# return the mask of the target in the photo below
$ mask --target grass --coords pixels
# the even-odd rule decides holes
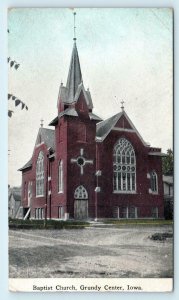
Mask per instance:
[[[67,229],[82,229],[88,226],[88,227],[91,226],[89,222],[70,220],[65,221],[61,220],[46,220],[46,224],[44,220],[34,220],[36,219],[31,220],[27,219],[28,220],[18,219],[9,219],[9,228],[14,229]],[[99,220],[102,221],[105,225],[110,224],[118,226],[133,225],[149,225],[153,226],[160,225],[173,225],[173,220],[150,219],[102,219],[104,220]]]
[[[89,225],[89,223],[87,222],[79,221],[67,220],[69,221],[57,220],[46,220],[46,223],[45,220],[32,220],[26,219],[28,220],[18,219],[9,219],[9,228],[14,229],[57,229],[82,229]]]
[[[123,225],[171,225],[173,224],[173,220],[153,219],[121,219],[107,219],[109,220],[104,220],[102,221],[106,224]]]

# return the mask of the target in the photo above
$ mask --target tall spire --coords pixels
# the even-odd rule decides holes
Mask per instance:
[[[76,11],[74,14],[74,36],[73,41],[74,39],[74,44],[72,53],[70,65],[68,74],[66,86],[67,90],[67,96],[68,102],[73,102],[77,89],[79,85],[82,81],[82,77],[81,70],[78,53],[76,43],[76,33],[75,29],[76,29],[75,23],[75,19]]]

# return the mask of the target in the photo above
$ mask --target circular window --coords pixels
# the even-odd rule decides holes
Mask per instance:
[[[77,159],[77,163],[79,166],[83,166],[85,163],[85,159],[82,157],[78,157]]]

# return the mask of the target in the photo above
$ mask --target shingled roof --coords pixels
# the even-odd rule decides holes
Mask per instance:
[[[79,85],[82,81],[82,77],[80,63],[77,48],[76,46],[76,42],[74,42],[71,59],[68,76],[67,78],[66,89],[66,103],[70,103],[74,102],[75,95]]]
[[[18,171],[21,171],[32,167],[32,157],[22,168],[18,169]]]
[[[49,129],[41,127],[39,130],[36,141],[35,146],[40,145],[38,144],[44,143],[47,147],[48,148],[52,148],[54,152],[55,150],[55,131],[53,129]],[[32,158],[21,168],[17,170],[22,171],[24,170],[32,167]]]
[[[104,141],[104,140],[110,132],[115,126],[119,119],[123,116],[124,116],[130,125],[132,129],[129,129],[136,133],[139,138],[144,145],[145,146],[149,146],[143,139],[142,137],[124,110],[121,111],[121,112],[109,118],[108,119],[98,123],[97,125],[96,140],[96,141],[100,142]],[[120,129],[125,131],[125,128],[122,128]]]
[[[76,42],[74,42],[70,64],[67,80],[66,87],[61,83],[58,100],[57,106],[59,105],[59,101],[60,101],[65,104],[70,104],[74,103],[78,101],[81,90],[83,90],[84,95],[88,108],[92,110],[93,106],[91,95],[89,89],[86,91],[83,85],[82,75],[81,70],[80,64]]]
[[[39,127],[39,130],[36,141],[35,145],[37,145],[43,142],[47,147],[48,148],[52,148],[55,152],[55,131],[53,129],[49,129],[41,127],[40,129]]]
[[[117,122],[121,116],[122,114],[122,112],[119,113],[103,121],[98,123],[97,126],[97,130],[96,135],[97,139],[102,140],[102,142],[109,133],[113,127]]]
[[[67,109],[59,113],[59,115],[52,120],[49,124],[49,126],[54,126],[58,124],[58,119],[65,115],[67,116],[78,117],[78,112],[74,109],[76,108],[70,107],[72,108],[67,108]],[[88,113],[90,119],[93,120],[101,121],[102,119],[98,116],[94,114],[91,112]]]
[[[11,197],[12,196],[13,196],[15,201],[21,201],[21,187],[12,187],[14,188],[9,188],[8,193],[9,200]]]

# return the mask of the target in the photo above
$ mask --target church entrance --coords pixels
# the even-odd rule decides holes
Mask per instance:
[[[75,198],[74,205],[74,218],[80,220],[89,218],[88,217],[88,194],[84,186],[81,185],[77,187],[74,193],[74,200]]]
[[[77,219],[81,220],[83,219],[87,219],[88,217],[88,200],[75,200],[74,205],[74,218]]]

